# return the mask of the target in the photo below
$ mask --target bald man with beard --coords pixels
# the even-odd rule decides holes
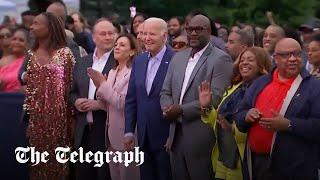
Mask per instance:
[[[232,60],[230,56],[221,50],[211,45],[210,40],[211,29],[209,19],[202,15],[196,15],[190,21],[186,30],[190,48],[179,52],[174,56],[170,64],[161,92],[161,106],[164,112],[164,116],[167,121],[171,123],[170,130],[170,140],[172,140],[172,162],[173,179],[178,180],[207,180],[214,179],[214,174],[211,159],[211,153],[215,143],[215,138],[213,129],[201,121],[201,113],[198,94],[198,88],[204,80],[211,83],[212,99],[213,99],[212,106],[216,109],[221,100],[226,89],[230,84],[233,66]]]

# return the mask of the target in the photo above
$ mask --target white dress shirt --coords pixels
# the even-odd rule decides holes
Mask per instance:
[[[93,60],[92,69],[96,70],[102,73],[103,70],[105,66],[112,51],[112,50],[107,52],[102,56],[99,59],[96,55],[96,48],[93,55]],[[91,78],[89,84],[88,99],[94,99],[95,94],[96,90],[96,88]],[[93,118],[92,111],[88,111],[87,114],[87,122],[91,123],[93,122]]]
[[[198,62],[203,53],[208,46],[209,45],[208,43],[205,47],[198,52],[194,54],[194,56],[189,58],[185,73],[184,79],[180,96],[179,104],[182,104],[183,97],[186,91],[187,86],[189,81],[194,68]]]
[[[147,93],[149,94],[152,86],[152,84],[159,68],[166,50],[166,46],[164,46],[156,56],[150,58],[151,54],[149,54],[150,60],[149,58],[148,65],[146,76],[145,84]]]

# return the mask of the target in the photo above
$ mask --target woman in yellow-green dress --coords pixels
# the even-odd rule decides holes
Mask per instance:
[[[202,121],[209,124],[214,128],[217,141],[212,153],[212,161],[216,179],[235,180],[239,180],[243,179],[241,161],[243,157],[246,141],[246,134],[239,132],[233,122],[233,116],[237,110],[239,104],[244,96],[246,90],[254,79],[268,72],[271,68],[271,60],[265,50],[259,47],[251,47],[241,53],[234,65],[234,73],[231,81],[232,85],[226,92],[217,110],[211,107],[211,95],[210,84],[204,81],[199,88],[199,97],[202,113]]]

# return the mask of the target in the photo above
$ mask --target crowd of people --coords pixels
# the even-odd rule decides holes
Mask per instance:
[[[22,13],[22,24],[0,27],[0,92],[20,92],[26,94],[23,109],[24,120],[28,125],[26,133],[29,145],[40,151],[47,151],[53,155],[56,147],[64,147],[83,148],[85,152],[110,151],[127,152],[138,146],[144,153],[145,162],[140,167],[133,163],[126,167],[123,163],[111,162],[100,167],[94,167],[92,163],[60,164],[52,158],[46,163],[30,167],[30,179],[50,179],[157,180],[243,180],[320,180],[320,25],[318,18],[311,24],[303,24],[296,30],[272,23],[264,29],[250,24],[236,25],[230,28],[216,23],[202,11],[194,10],[187,14],[185,18],[176,16],[167,20],[138,13],[132,18],[130,25],[123,25],[112,19],[105,17],[98,19],[91,28],[83,15],[79,12],[68,12],[63,1],[56,1],[49,5],[46,11],[39,14],[28,11]]]

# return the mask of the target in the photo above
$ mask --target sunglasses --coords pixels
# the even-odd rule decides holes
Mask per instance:
[[[188,45],[186,44],[188,43],[181,41],[173,41],[172,43],[172,47],[175,49],[180,49]]]
[[[185,29],[188,34],[190,34],[194,31],[198,34],[205,30],[207,28],[199,26],[194,26],[196,27],[186,27]]]
[[[293,56],[296,58],[300,58],[302,53],[301,51],[295,51],[291,52],[279,52],[275,53],[275,55],[285,59],[289,59],[292,55]]]
[[[5,34],[0,34],[0,39],[9,38],[12,36],[10,33],[3,33]]]

